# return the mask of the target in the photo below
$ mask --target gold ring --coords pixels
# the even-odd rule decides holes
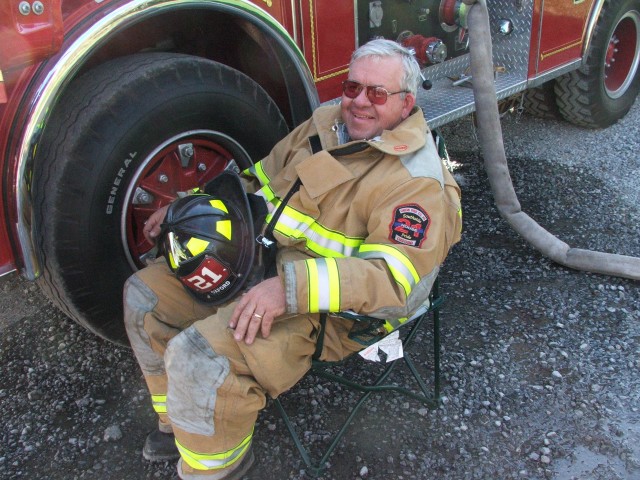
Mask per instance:
[[[254,314],[252,315],[261,319],[263,318],[263,316],[256,313],[252,313]]]

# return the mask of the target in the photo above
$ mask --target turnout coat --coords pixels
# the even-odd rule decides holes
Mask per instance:
[[[390,332],[428,301],[428,295],[442,263],[452,245],[459,241],[461,233],[460,189],[444,165],[421,110],[417,108],[396,128],[370,140],[340,142],[341,122],[340,105],[317,108],[311,118],[275,146],[268,156],[243,173],[253,181],[246,188],[266,199],[271,216],[298,178],[301,182],[299,189],[288,201],[275,225],[274,235],[278,245],[278,271],[284,280],[288,313],[313,313],[351,311],[387,320],[386,327]],[[319,140],[322,149],[313,154],[312,143]]]

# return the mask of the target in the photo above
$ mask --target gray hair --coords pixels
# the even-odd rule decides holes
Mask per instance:
[[[417,95],[418,86],[421,79],[420,75],[421,73],[420,68],[413,54],[407,49],[395,41],[384,39],[376,39],[370,41],[363,45],[353,52],[350,64],[352,64],[357,60],[364,57],[375,57],[379,58],[392,57],[400,57],[402,61],[403,71],[400,89],[408,91],[415,96]]]

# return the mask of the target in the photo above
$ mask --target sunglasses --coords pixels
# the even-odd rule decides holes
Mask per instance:
[[[352,99],[356,98],[366,88],[366,96],[371,103],[377,105],[383,105],[387,102],[388,96],[400,93],[409,93],[409,91],[405,90],[394,92],[390,92],[384,88],[379,86],[369,86],[350,80],[345,80],[342,84],[344,96]]]

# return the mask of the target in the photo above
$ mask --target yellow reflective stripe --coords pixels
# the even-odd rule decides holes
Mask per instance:
[[[247,169],[243,171],[243,174],[253,176],[259,180],[260,184],[264,186],[270,184],[270,179],[264,170],[262,162],[258,162]]]
[[[388,245],[376,244],[361,244],[357,257],[367,259],[383,259],[387,264],[392,275],[398,284],[402,286],[407,297],[408,297],[414,286],[419,282],[420,278],[415,268],[407,256],[394,247]]]
[[[463,216],[462,207],[459,207],[457,212],[460,219],[461,220],[460,227],[459,231],[462,232],[462,220]]]
[[[317,271],[317,263],[313,260],[306,260],[305,262],[307,270],[308,298],[308,308],[309,312],[319,312],[319,279]]]
[[[206,249],[210,242],[195,237],[191,237],[185,246],[193,256],[195,256],[201,253]]]
[[[364,241],[364,238],[349,237],[341,233],[329,229],[320,224],[311,216],[305,215],[290,207],[286,206],[276,224],[275,231],[287,237],[298,240],[305,239],[307,248],[318,255],[325,257],[338,257],[353,256]]]
[[[229,240],[232,240],[232,224],[231,220],[221,220],[217,222],[216,223],[216,231],[222,235]]]
[[[267,202],[271,202],[274,206],[274,211],[275,209],[279,203],[278,199],[277,199],[274,191],[273,191],[269,185],[265,185],[255,194],[261,195],[264,197]]]
[[[266,222],[269,223],[273,216],[273,214],[278,208],[282,201],[274,195],[276,194],[271,190],[269,186],[265,186],[257,193],[262,196],[269,202],[268,206],[269,212],[266,217]]]
[[[215,200],[210,200],[209,202],[212,207],[222,211],[228,214],[228,210],[226,206],[223,201],[218,199],[213,199]]]
[[[242,458],[249,448],[252,440],[253,431],[243,439],[239,445],[224,452],[208,454],[206,453],[198,453],[188,449],[184,446],[176,439],[176,444],[184,462],[194,469],[199,470],[215,470],[229,467]]]
[[[174,256],[172,252],[170,252],[169,251],[168,256],[170,263],[170,267],[173,269],[171,270],[176,270],[178,267],[178,265]]]
[[[167,413],[166,401],[167,399],[166,395],[152,395],[151,397],[154,410],[157,413]]]
[[[273,190],[269,185],[270,181],[269,177],[263,169],[262,162],[259,162],[244,170],[242,173],[247,176],[252,176],[258,179],[258,180],[261,185],[261,189],[256,192],[255,193],[264,197],[267,202],[271,202],[276,196]]]
[[[305,262],[307,268],[308,284],[309,312],[313,313],[322,312],[336,312],[340,311],[340,281],[338,268],[336,260],[332,258],[307,259]]]
[[[396,319],[390,319],[384,321],[386,322],[382,325],[388,333],[389,333],[398,328],[408,320],[407,316],[402,318]]]

